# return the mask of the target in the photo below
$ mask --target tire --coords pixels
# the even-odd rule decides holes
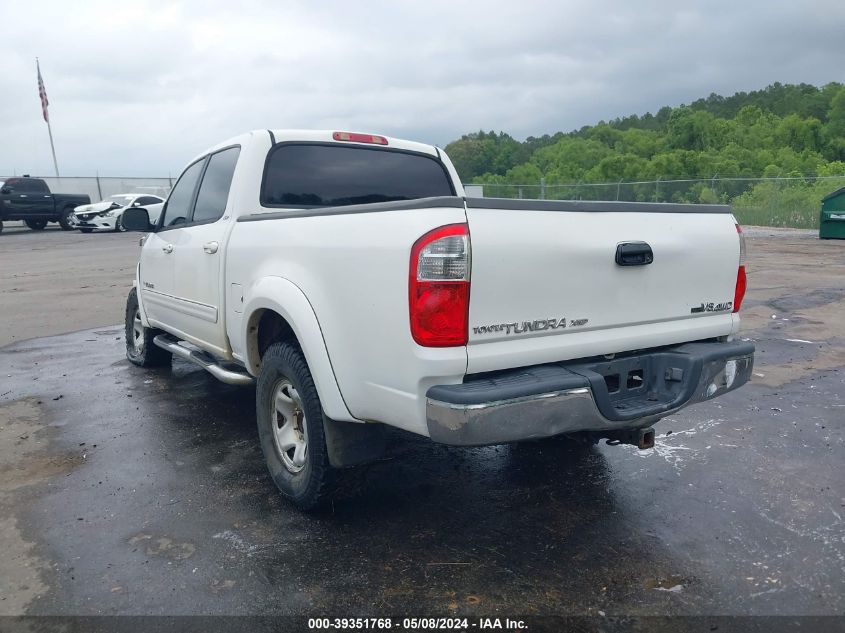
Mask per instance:
[[[59,216],[58,221],[62,230],[67,231],[73,230],[75,228],[70,219],[73,214],[74,207],[68,207],[64,208]]]
[[[116,219],[114,231],[117,232],[126,232],[126,230],[123,226],[122,219],[122,215],[117,218]]]
[[[137,297],[137,291],[134,287],[129,293],[126,306],[125,329],[126,356],[130,362],[141,367],[149,367],[168,366],[172,360],[172,354],[154,344],[153,340],[156,335],[163,333],[159,330],[145,327],[141,324],[139,307]]]
[[[0,233],[2,233],[3,229],[3,223],[4,222],[0,221]]]
[[[94,230],[90,228],[79,228],[80,232],[85,233],[90,233]]]
[[[330,465],[325,441],[324,414],[312,377],[300,348],[292,343],[275,343],[268,348],[264,354],[256,388],[256,415],[260,442],[271,477],[281,493],[300,509],[306,511],[317,509],[332,498],[336,484],[336,471]]]
[[[26,219],[25,224],[32,230],[42,230],[47,226],[48,221],[43,219]]]

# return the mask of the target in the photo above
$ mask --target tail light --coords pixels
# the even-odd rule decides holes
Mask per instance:
[[[736,228],[739,237],[740,253],[733,308],[733,313],[739,313],[747,288],[747,282],[745,262],[746,256],[746,244],[744,235],[739,224],[735,224]]]
[[[468,337],[468,317],[470,282],[470,244],[467,224],[454,224],[437,228],[424,235],[415,242],[411,251],[409,277],[409,307],[411,335],[419,345],[427,347],[445,347],[466,345]]]

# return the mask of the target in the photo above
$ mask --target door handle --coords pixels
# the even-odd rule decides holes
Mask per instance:
[[[164,246],[163,245],[162,250],[167,254],[168,254],[172,253],[173,249],[173,248],[172,244],[168,244]]]
[[[637,266],[648,265],[653,262],[653,252],[649,244],[642,242],[629,242],[625,243],[621,243],[617,245],[615,260],[616,264],[620,266]]]
[[[213,254],[217,252],[220,244],[216,241],[212,241],[204,244],[203,249],[206,254]]]
[[[19,194],[19,197],[22,198],[26,198],[29,197],[25,194]]]

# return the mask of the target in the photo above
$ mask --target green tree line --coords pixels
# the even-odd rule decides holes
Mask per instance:
[[[626,187],[622,199],[733,203],[736,209],[772,208],[771,218],[756,217],[771,225],[816,226],[820,196],[845,184],[845,180],[813,181],[813,176],[845,176],[845,86],[834,82],[821,87],[775,83],[764,89],[725,97],[714,94],[678,108],[662,107],[656,114],[632,115],[567,132],[528,138],[520,142],[505,132],[478,132],[465,135],[445,147],[464,182],[486,184],[492,195],[515,195],[517,185],[546,184],[546,197],[609,198],[609,192],[600,188],[554,188],[562,184],[701,179],[694,183],[657,189],[653,186]],[[719,180],[725,178],[755,178],[790,177],[800,179],[781,183]],[[537,197],[538,188],[521,193],[527,197]]]

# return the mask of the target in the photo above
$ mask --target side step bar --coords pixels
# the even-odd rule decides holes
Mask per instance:
[[[192,350],[180,345],[178,340],[166,334],[159,334],[154,339],[155,345],[170,352],[179,357],[200,366],[222,382],[234,385],[244,386],[253,384],[254,378],[244,371],[240,371],[224,368],[210,355],[198,350]]]

